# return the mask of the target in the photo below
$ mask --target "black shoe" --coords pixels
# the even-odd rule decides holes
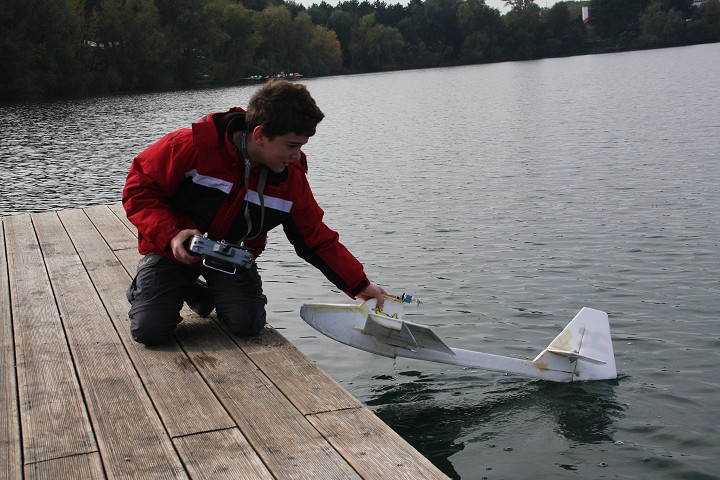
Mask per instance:
[[[202,317],[208,317],[215,308],[210,291],[206,284],[200,281],[196,281],[185,293],[184,299],[189,308],[198,315]]]

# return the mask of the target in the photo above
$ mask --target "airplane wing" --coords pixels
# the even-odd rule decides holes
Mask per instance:
[[[431,329],[426,326],[396,319],[379,314],[371,314],[368,315],[365,325],[363,329],[363,333],[374,337],[383,343],[411,350],[427,349],[454,355],[453,350],[444,343]]]

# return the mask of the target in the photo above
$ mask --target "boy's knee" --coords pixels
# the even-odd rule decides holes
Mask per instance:
[[[265,303],[263,302],[254,305],[250,308],[236,310],[232,312],[218,312],[218,320],[227,328],[230,333],[240,336],[251,336],[258,335],[266,325],[266,318]]]
[[[132,338],[137,342],[149,346],[154,346],[162,344],[166,342],[171,338],[172,334],[176,327],[181,322],[181,317],[177,316],[173,321],[160,322],[157,318],[144,320],[141,315],[130,315],[131,325],[130,329]]]

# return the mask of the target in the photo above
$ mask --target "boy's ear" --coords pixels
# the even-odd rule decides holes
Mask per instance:
[[[263,126],[259,125],[254,128],[252,132],[252,136],[255,143],[261,145],[263,144],[266,137],[265,135]]]

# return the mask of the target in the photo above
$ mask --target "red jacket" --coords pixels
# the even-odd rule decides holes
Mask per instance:
[[[353,297],[370,285],[362,265],[339,241],[339,235],[323,223],[323,211],[315,201],[306,177],[307,164],[305,155],[279,174],[269,171],[264,191],[264,221],[261,227],[261,210],[257,189],[260,165],[251,170],[249,192],[243,180],[244,163],[231,140],[233,132],[244,129],[244,111],[238,107],[227,112],[210,114],[192,124],[192,129],[184,128],[168,134],[137,156],[130,167],[122,198],[128,218],[138,229],[139,249],[140,254],[157,253],[174,260],[168,243],[183,229],[197,229],[208,234],[211,239],[236,243],[245,237],[258,236],[243,243],[257,255],[263,250],[267,231],[281,224],[298,255],[319,269],[336,287]],[[245,201],[249,201],[251,232],[247,232]]]

